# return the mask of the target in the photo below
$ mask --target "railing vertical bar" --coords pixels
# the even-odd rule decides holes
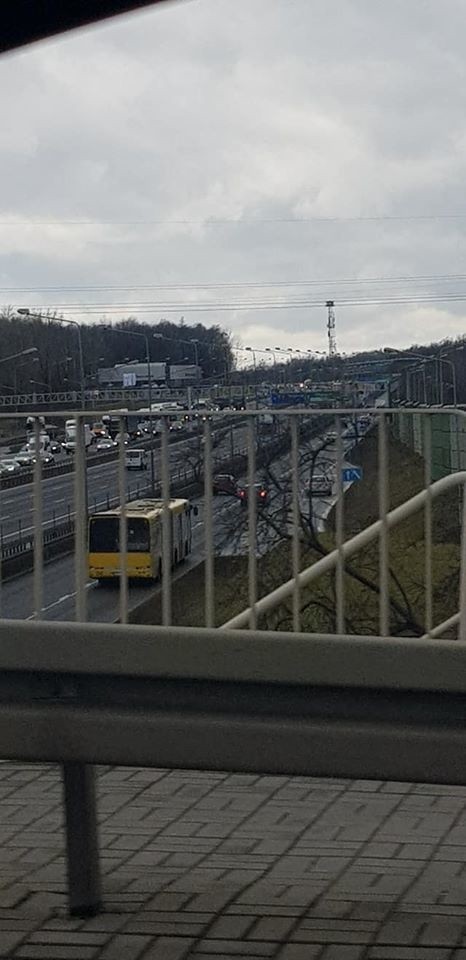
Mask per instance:
[[[169,449],[169,424],[167,416],[162,416],[161,452],[161,473],[163,506],[162,513],[162,622],[164,626],[170,626],[172,613],[171,606],[171,580],[172,558],[170,498],[170,472]]]
[[[336,545],[338,553],[335,573],[336,603],[336,630],[340,634],[345,632],[345,581],[344,577],[345,565],[343,550],[344,538],[344,500],[343,477],[343,444],[341,416],[337,415],[335,419],[336,433],[336,487],[337,491],[336,510]]]
[[[301,629],[301,611],[299,578],[300,566],[300,521],[299,498],[299,465],[298,461],[299,447],[298,426],[297,417],[291,417],[290,421],[291,439],[291,469],[292,487],[291,491],[292,501],[292,540],[291,544],[292,554],[292,575],[294,580],[293,599],[293,630],[299,633]]]
[[[459,613],[459,620],[458,639],[463,642],[466,642],[466,483],[462,489],[463,498],[462,509],[461,551],[460,566]]]
[[[386,420],[385,412],[381,410],[379,414],[378,435],[379,507],[379,518],[381,522],[381,530],[379,540],[379,588],[380,592],[379,607],[379,631],[381,636],[388,636],[390,632],[389,601],[389,543],[387,518],[389,499],[388,456]]]
[[[257,624],[256,610],[257,592],[257,564],[256,551],[257,529],[257,501],[255,487],[255,459],[256,425],[255,420],[251,415],[248,420],[247,435],[248,467],[247,473],[248,491],[247,501],[248,517],[248,583],[250,612],[249,617],[249,629],[255,629]]]
[[[206,420],[204,426],[204,524],[205,546],[205,627],[214,627],[214,607],[215,603],[214,592],[214,554],[213,531],[213,503],[212,474],[213,470],[212,461],[212,435],[210,422]]]
[[[34,545],[33,592],[33,611],[35,619],[40,619],[43,607],[43,520],[42,479],[42,460],[40,454],[40,420],[36,417],[34,421],[34,452],[33,489],[33,511]]]
[[[425,484],[427,494],[425,507],[424,520],[425,560],[425,632],[429,636],[433,625],[433,596],[432,539],[432,497],[431,493],[432,473],[432,419],[428,413],[424,419],[424,427],[425,431],[424,438]]]
[[[128,532],[126,502],[126,482],[125,459],[125,424],[124,419],[120,417],[119,424],[118,469],[118,490],[120,511],[119,516],[119,545],[120,563],[119,586],[120,590],[119,601],[119,614],[120,622],[124,624],[128,623]]]
[[[87,540],[87,512],[85,444],[84,439],[84,422],[81,416],[77,415],[76,420],[75,465],[74,490],[75,516],[75,587],[76,595],[75,618],[78,622],[85,622],[87,618],[87,605],[86,590],[87,568],[86,546]]]

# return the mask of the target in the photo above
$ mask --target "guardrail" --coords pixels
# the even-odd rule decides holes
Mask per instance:
[[[70,913],[81,915],[97,913],[102,904],[93,764],[116,764],[325,777],[341,777],[466,784],[466,709],[466,644],[446,641],[335,637],[273,633],[79,624],[0,622],[0,754],[3,758],[60,763],[63,770]]]
[[[18,472],[10,476],[0,477],[0,490],[13,488],[19,486],[32,483],[34,475],[33,469],[21,468]],[[74,468],[73,454],[70,454],[65,461],[49,465],[42,464],[42,475],[44,479],[73,472]],[[119,455],[118,448],[116,447],[106,452],[101,453],[96,451],[87,461],[89,467],[116,461]],[[152,439],[148,437],[144,437],[131,443],[134,448],[141,448],[148,451],[157,449],[160,445],[160,435],[154,435]],[[169,433],[169,444],[191,436],[194,435],[188,424],[183,428]],[[196,427],[197,434],[202,430],[202,422],[193,420],[192,426]],[[231,422],[225,417],[223,427],[229,426]],[[10,454],[9,459],[15,460],[15,454]]]
[[[424,575],[425,617],[422,639],[390,637],[392,580],[389,568],[391,525],[388,478],[388,419],[397,412],[383,409],[364,410],[377,428],[377,479],[371,478],[371,490],[376,489],[380,547],[377,566],[380,606],[379,637],[344,636],[339,624],[345,623],[345,573],[354,542],[345,548],[344,417],[359,417],[361,409],[313,412],[290,410],[279,413],[286,427],[279,437],[263,445],[258,441],[257,411],[238,414],[246,421],[246,447],[240,451],[240,465],[250,486],[266,471],[276,492],[261,517],[255,496],[248,496],[247,509],[225,510],[236,528],[243,522],[247,540],[248,631],[213,630],[215,597],[213,473],[216,466],[212,429],[220,414],[204,424],[203,457],[191,476],[203,496],[205,628],[172,629],[172,554],[169,525],[161,524],[162,596],[163,627],[128,626],[128,588],[126,564],[120,561],[119,625],[87,624],[85,470],[83,431],[78,429],[74,483],[75,624],[41,623],[44,593],[43,566],[48,545],[43,526],[41,467],[36,463],[33,494],[35,536],[28,549],[33,563],[33,622],[0,621],[0,755],[6,758],[61,763],[63,770],[71,913],[95,913],[101,905],[93,763],[121,763],[265,773],[466,783],[465,748],[466,643],[431,639],[436,629],[433,606],[431,444],[427,412],[424,475]],[[334,474],[336,555],[331,557],[337,626],[334,637],[301,632],[301,603],[309,602],[300,586],[302,538],[315,531],[309,472],[331,448]],[[257,563],[258,531],[274,523],[278,536],[290,543],[281,558],[282,580],[290,582],[294,633],[256,630],[260,599]],[[459,584],[458,617],[464,627],[466,604],[466,513],[458,514],[456,500],[452,512],[463,539],[451,573],[451,590]],[[167,517],[170,498],[176,490],[175,471],[170,473],[168,422],[160,440],[162,519]],[[127,484],[123,444],[119,447],[118,496],[121,507],[119,529],[125,543]],[[289,469],[282,479],[283,463],[273,470],[283,451],[289,451]],[[461,473],[447,485],[465,484]],[[332,417],[336,430],[327,431]]]

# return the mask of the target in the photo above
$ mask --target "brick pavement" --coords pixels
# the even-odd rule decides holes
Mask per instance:
[[[466,789],[455,787],[238,775],[125,768],[102,769],[99,774],[99,803],[105,912],[90,920],[69,919],[66,910],[60,779],[55,767],[6,763],[0,765],[0,956],[37,960],[225,960],[268,958],[291,960],[466,960]]]

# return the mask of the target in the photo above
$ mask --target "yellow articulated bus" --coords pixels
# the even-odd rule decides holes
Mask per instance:
[[[162,552],[163,500],[148,499],[130,502],[126,506],[127,540],[126,573],[129,579],[158,579],[162,573]],[[102,582],[119,577],[121,568],[120,539],[120,508],[91,515],[89,523],[89,552],[88,556],[89,576]],[[173,566],[183,561],[191,551],[191,515],[193,508],[187,499],[170,499],[169,504],[172,562]]]

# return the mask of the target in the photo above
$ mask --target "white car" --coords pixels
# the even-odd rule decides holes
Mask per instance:
[[[96,450],[99,452],[107,452],[117,447],[117,442],[110,438],[111,437],[107,437],[99,440],[96,445]]]
[[[21,469],[20,465],[17,460],[9,459],[5,459],[0,462],[0,475],[5,476],[17,473]]]

